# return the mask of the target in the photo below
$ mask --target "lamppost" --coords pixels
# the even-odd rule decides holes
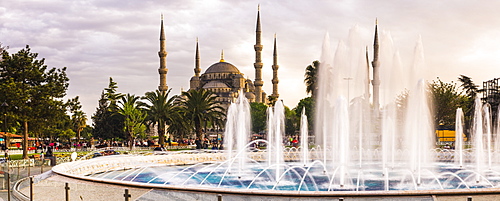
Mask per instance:
[[[6,148],[8,148],[7,139],[7,110],[8,104],[4,101],[1,105],[2,109],[3,107],[4,115],[4,120],[3,124],[4,128],[3,126],[4,130],[3,128],[4,134],[4,141]]]

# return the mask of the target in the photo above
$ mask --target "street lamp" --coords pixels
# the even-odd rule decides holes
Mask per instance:
[[[3,107],[4,115],[4,121],[3,123],[4,127],[3,131],[4,129],[4,141],[6,148],[8,147],[7,142],[7,110],[8,104],[4,101],[1,105],[2,109]]]

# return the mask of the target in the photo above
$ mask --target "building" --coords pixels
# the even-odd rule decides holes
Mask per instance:
[[[198,45],[198,41],[196,42],[195,59],[194,75],[190,80],[190,90],[206,89],[211,91],[218,96],[216,100],[222,103],[223,106],[227,107],[243,92],[246,98],[251,102],[256,102],[267,103],[267,94],[261,89],[264,83],[262,79],[262,69],[263,65],[261,55],[263,47],[261,43],[261,39],[260,8],[257,14],[256,33],[256,44],[254,45],[255,55],[255,61],[254,65],[255,71],[255,80],[245,79],[243,73],[234,65],[224,60],[224,52],[221,53],[220,61],[211,65],[201,75],[200,58]],[[166,75],[168,71],[166,67],[166,59],[167,53],[165,49],[165,36],[163,26],[163,18],[161,22],[160,41],[160,49],[159,53],[160,61],[160,69],[159,67],[160,81],[159,90],[165,91],[169,88],[166,84]],[[273,76],[272,82],[273,86],[273,92],[271,96],[276,99],[279,98],[278,89],[278,69],[277,58],[276,37],[275,35],[274,42],[273,65],[272,64]]]

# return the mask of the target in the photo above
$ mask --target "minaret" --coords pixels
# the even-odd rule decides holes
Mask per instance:
[[[365,88],[365,100],[369,101],[370,95],[370,64],[368,50],[368,46],[366,46],[366,51],[365,49],[366,57],[366,73]]]
[[[254,83],[255,89],[255,98],[256,96],[255,102],[264,102],[266,97],[262,97],[262,88],[263,84],[262,77],[262,69],[263,65],[261,57],[261,54],[263,47],[261,44],[261,34],[260,13],[260,4],[258,7],[257,21],[256,28],[256,44],[254,45],[255,53],[256,53],[254,66],[255,70],[255,79]]]
[[[190,83],[190,90],[195,90],[199,88],[200,86],[200,74],[201,70],[200,65],[200,58],[198,44],[198,37],[196,40],[196,44],[195,61],[195,66],[194,71],[195,75],[191,78]]]
[[[273,88],[273,92],[271,96],[275,97],[277,99],[279,98],[278,87],[279,80],[278,77],[278,71],[279,67],[278,63],[278,59],[276,39],[276,35],[275,33],[274,40],[274,44],[273,59],[273,63],[272,67],[273,71],[273,76],[272,80]]]
[[[167,54],[166,49],[165,35],[164,33],[163,18],[163,14],[162,14],[161,18],[161,22],[160,41],[160,50],[158,53],[158,54],[160,58],[160,66],[158,70],[158,71],[160,75],[160,84],[158,88],[161,91],[167,91],[168,89],[168,87],[166,83],[166,77],[168,70],[166,67],[166,58]]]
[[[379,98],[379,88],[380,84],[379,75],[379,68],[380,64],[379,59],[379,52],[378,31],[378,20],[376,20],[375,30],[374,43],[374,55],[372,63],[373,71],[373,78],[372,82],[373,88],[373,106],[375,110],[375,115],[378,116],[379,111],[380,107]]]
[[[199,77],[200,75],[201,70],[200,65],[200,59],[198,43],[198,37],[196,40],[196,45],[195,62],[195,66],[194,70],[195,74],[195,77]]]

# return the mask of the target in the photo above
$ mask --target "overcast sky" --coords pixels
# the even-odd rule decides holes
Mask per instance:
[[[268,94],[272,94],[272,39],[276,32],[278,40],[280,94],[286,105],[292,108],[306,95],[303,80],[305,67],[315,60],[320,59],[322,43],[325,33],[329,33],[333,48],[342,40],[346,40],[350,29],[357,24],[364,39],[361,43],[372,48],[375,18],[379,20],[379,30],[391,33],[395,45],[400,51],[403,62],[410,60],[418,37],[422,38],[426,63],[432,76],[447,82],[456,81],[460,73],[469,76],[478,84],[500,76],[500,9],[500,1],[415,0],[321,0],[293,1],[269,0],[265,1],[205,0],[143,0],[139,1],[125,0],[14,0],[0,0],[0,42],[10,47],[9,52],[14,53],[27,45],[42,58],[46,58],[46,64],[50,67],[68,67],[70,82],[68,97],[79,96],[89,120],[95,111],[99,97],[111,77],[118,83],[118,92],[140,95],[157,89],[159,83],[158,66],[159,34],[161,14],[163,13],[167,45],[167,85],[178,95],[181,89],[189,89],[189,80],[193,74],[196,38],[199,37],[202,73],[212,64],[218,62],[223,48],[225,60],[237,66],[246,77],[254,79],[254,52],[257,5],[260,4],[263,42],[263,71],[264,89]]]

